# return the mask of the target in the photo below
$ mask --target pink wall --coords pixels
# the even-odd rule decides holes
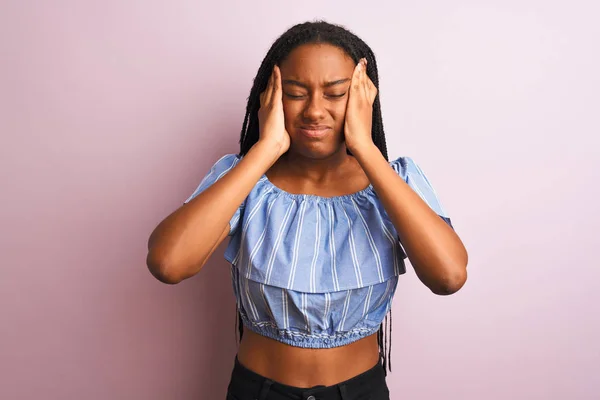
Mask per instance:
[[[235,152],[250,83],[269,44],[289,25],[319,16],[348,25],[372,45],[379,57],[384,118],[391,156],[411,155],[429,174],[470,251],[469,283],[451,298],[432,295],[411,271],[402,278],[394,304],[393,370],[389,380],[393,399],[595,399],[600,391],[600,312],[598,308],[600,199],[598,96],[600,81],[598,6],[532,1],[424,2],[348,2],[327,4],[311,0],[283,6],[281,2],[184,1],[4,1],[0,7],[0,181],[1,185],[0,230],[0,399],[223,399],[235,352],[234,305],[225,261],[218,254],[198,276],[172,288],[155,281],[145,268],[146,240],[154,225],[189,195],[212,162],[225,152]]]

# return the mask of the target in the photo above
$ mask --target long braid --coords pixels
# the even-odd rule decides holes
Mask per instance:
[[[258,113],[260,106],[260,94],[265,90],[274,66],[280,64],[289,54],[292,50],[301,45],[312,43],[325,43],[333,45],[343,50],[356,64],[363,56],[367,61],[367,74],[379,92],[374,101],[372,119],[372,140],[387,161],[388,155],[381,110],[379,90],[379,79],[376,58],[371,48],[360,38],[342,26],[329,23],[322,21],[298,23],[285,32],[276,40],[268,51],[259,68],[249,95],[244,119],[239,139],[240,149],[240,156],[244,156],[259,139],[259,128]],[[390,314],[390,333],[386,335],[384,323],[382,322],[377,333],[377,338],[380,357],[383,361],[384,372],[387,376],[387,364],[391,370],[391,319]],[[243,324],[238,310],[238,317],[240,341],[243,333]],[[386,354],[387,346],[387,340],[389,340],[389,354]],[[384,320],[387,324],[387,314]]]

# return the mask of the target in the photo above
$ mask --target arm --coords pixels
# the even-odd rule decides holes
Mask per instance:
[[[421,198],[394,170],[375,145],[371,144],[352,151],[368,177],[398,233],[402,243],[419,279],[433,292],[440,295],[452,294],[460,289],[468,278],[466,269],[468,258],[466,250],[460,239],[453,229],[438,215]]]
[[[400,177],[383,156],[372,140],[372,120],[373,106],[378,90],[368,76],[366,59],[361,59],[357,65],[353,74],[344,126],[346,146],[356,158],[368,177],[382,203],[394,226],[419,279],[436,294],[444,295],[454,293],[464,285],[466,278],[467,252],[460,239],[449,225],[433,211],[407,183]]]
[[[147,265],[151,273],[161,282],[175,284],[198,273],[211,255],[229,233],[229,221],[261,177],[279,157],[280,151],[277,145],[266,141],[258,141],[235,167],[224,176],[193,199],[179,208],[163,220],[154,230],[150,236],[148,243]]]
[[[260,96],[260,108],[258,112],[259,124],[259,139],[238,164],[225,175],[193,199],[171,214],[156,227],[149,238],[148,245],[147,265],[151,273],[161,282],[175,284],[198,273],[210,256],[229,233],[229,221],[261,177],[290,147],[290,138],[285,128],[282,101],[281,76],[279,69],[276,65],[265,90]]]

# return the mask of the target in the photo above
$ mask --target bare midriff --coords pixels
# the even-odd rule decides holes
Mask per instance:
[[[372,368],[376,365],[379,359],[379,351],[376,333],[344,346],[332,348],[318,349],[294,347],[255,333],[245,328],[237,355],[239,362],[247,368],[276,382],[292,386],[304,388],[320,385],[329,386],[347,380]]]

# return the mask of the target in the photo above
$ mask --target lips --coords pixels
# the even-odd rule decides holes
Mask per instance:
[[[330,128],[330,127],[322,125],[311,125],[309,126],[301,126],[298,130],[301,134],[309,138],[320,138],[324,136],[329,132]]]

